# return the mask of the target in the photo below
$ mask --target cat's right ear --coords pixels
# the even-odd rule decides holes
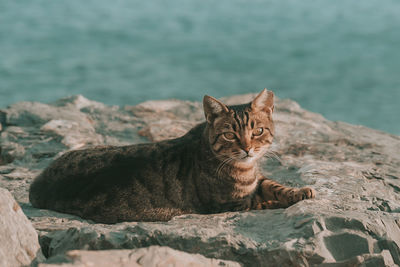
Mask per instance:
[[[205,95],[203,99],[203,105],[206,121],[211,124],[214,120],[217,117],[224,113],[228,112],[229,110],[226,105],[225,105],[216,99],[212,97]]]
[[[262,92],[257,95],[255,99],[251,102],[251,106],[252,110],[259,111],[264,111],[270,113],[272,113],[274,109],[274,96],[273,92],[268,90],[265,88]]]

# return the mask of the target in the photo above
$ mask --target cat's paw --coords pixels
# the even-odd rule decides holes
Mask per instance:
[[[301,197],[301,200],[308,199],[310,199],[315,198],[316,194],[316,191],[312,188],[308,187],[304,187],[299,189],[299,193]]]
[[[293,191],[293,192],[289,197],[289,203],[292,204],[296,203],[302,200],[315,198],[316,194],[316,191],[312,188],[308,187],[304,187]]]

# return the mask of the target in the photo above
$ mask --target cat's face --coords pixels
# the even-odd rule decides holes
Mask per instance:
[[[272,117],[273,107],[273,93],[264,89],[251,103],[237,106],[227,106],[212,97],[204,96],[203,104],[209,130],[209,140],[213,153],[222,160],[226,160],[233,164],[241,164],[249,165],[254,164],[256,160],[263,156],[272,142],[274,133],[274,127]]]

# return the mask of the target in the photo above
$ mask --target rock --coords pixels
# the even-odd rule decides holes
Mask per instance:
[[[374,130],[341,122],[328,121],[320,115],[304,110],[295,102],[288,100],[277,100],[274,116],[276,127],[276,137],[272,149],[261,164],[265,174],[282,183],[292,186],[310,185],[318,192],[317,199],[302,201],[286,209],[226,213],[211,215],[188,215],[177,217],[168,222],[158,223],[131,222],[112,225],[97,224],[71,215],[32,208],[27,199],[27,190],[32,179],[56,157],[78,144],[82,147],[100,144],[120,145],[158,140],[180,136],[197,123],[204,120],[200,103],[175,100],[150,101],[131,107],[110,107],[78,96],[63,99],[51,104],[18,103],[4,110],[2,114],[6,114],[0,139],[0,147],[4,148],[1,155],[8,159],[0,169],[0,186],[9,189],[20,204],[39,234],[40,243],[46,256],[64,255],[67,251],[83,249],[88,250],[135,249],[154,245],[163,246],[211,258],[235,261],[247,266],[269,265],[274,266],[349,266],[358,265],[367,266],[400,265],[400,137]],[[250,101],[254,94],[224,98],[225,103],[232,104]]]
[[[83,147],[88,144],[98,144],[103,143],[102,137],[96,134],[93,126],[89,123],[85,124],[80,124],[76,122],[68,120],[62,120],[54,119],[56,120],[51,120],[45,124],[40,128],[41,131],[53,133],[58,136],[62,137],[61,143],[67,147],[71,149],[78,149]]]
[[[75,109],[81,110],[85,108],[91,107],[100,108],[98,109],[106,108],[106,106],[102,103],[90,100],[81,95],[76,95],[74,96],[66,97],[58,100],[54,103],[53,104],[54,106],[63,107],[71,107]]]
[[[125,107],[125,110],[129,111],[133,114],[142,118],[146,125],[139,132],[140,135],[146,137],[151,141],[159,141],[167,139],[179,137],[183,135],[197,124],[203,121],[204,115],[200,103],[196,103],[176,100],[165,100],[163,101],[148,101],[133,107]],[[182,114],[185,114],[186,118],[182,119]]]
[[[18,204],[7,190],[0,188],[0,266],[5,266],[9,267],[16,266],[22,266],[29,265],[37,256],[42,258],[38,240],[38,236],[30,221],[26,217]]]
[[[210,259],[198,254],[191,254],[175,250],[168,247],[150,246],[150,247],[131,250],[114,250],[92,251],[84,251],[74,250],[67,252],[65,256],[62,257],[58,256],[51,258],[45,263],[39,265],[39,267],[54,267],[61,266],[66,267],[71,266],[86,266],[107,267],[111,266],[115,267],[132,266],[194,266],[216,266],[239,267],[240,264],[230,261],[226,261],[215,259]]]

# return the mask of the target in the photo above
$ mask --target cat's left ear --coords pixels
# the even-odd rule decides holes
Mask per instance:
[[[258,94],[256,98],[251,102],[251,109],[257,111],[264,111],[270,113],[272,113],[274,109],[274,95],[272,91],[269,91],[265,88],[262,92]]]
[[[203,99],[203,106],[205,115],[207,122],[211,124],[214,120],[217,117],[224,113],[228,112],[229,110],[226,105],[214,98],[209,96],[205,95]]]

